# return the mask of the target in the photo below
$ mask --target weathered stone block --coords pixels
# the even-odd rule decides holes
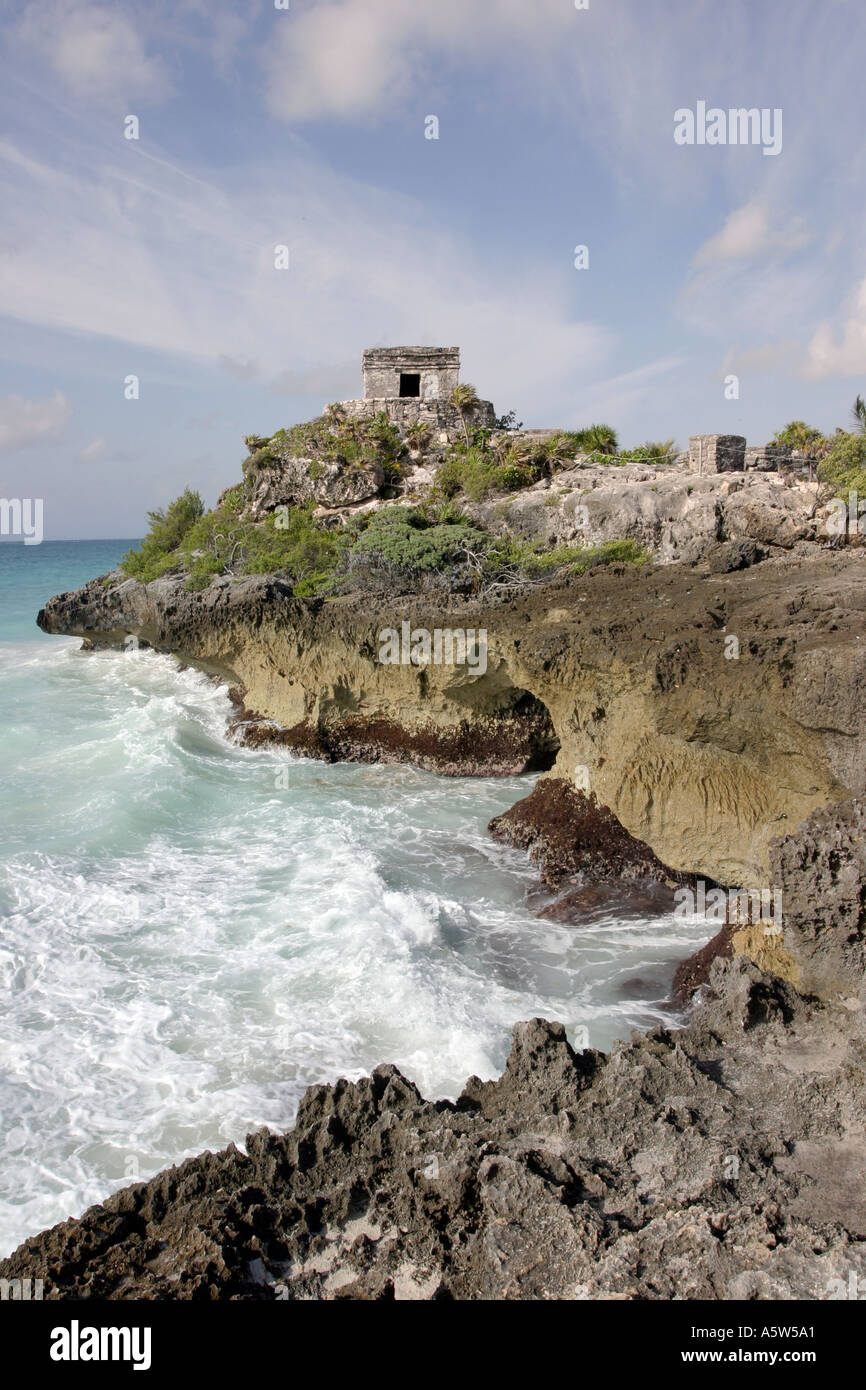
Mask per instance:
[[[796,461],[793,459],[791,450],[783,444],[772,443],[762,446],[748,446],[745,451],[745,466],[746,470],[769,471],[777,471],[795,466]]]
[[[387,397],[345,401],[338,403],[345,417],[353,419],[371,418],[378,413],[385,413],[391,422],[399,428],[404,429],[416,423],[426,423],[434,432],[446,432],[450,435],[463,430],[460,412],[447,399],[431,400]],[[494,405],[488,401],[480,401],[469,417],[470,428],[493,427],[495,423]]]
[[[426,401],[447,401],[459,381],[460,353],[457,347],[444,348],[410,346],[402,347],[368,349],[363,353],[362,366],[365,399],[404,398]]]
[[[745,463],[746,439],[742,436],[714,434],[705,434],[689,438],[689,451],[691,467],[696,472],[706,474],[733,471],[737,472],[744,471]]]

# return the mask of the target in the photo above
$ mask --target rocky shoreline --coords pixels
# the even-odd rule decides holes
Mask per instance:
[[[583,787],[668,868],[733,886],[769,883],[769,843],[818,808],[866,791],[866,735],[860,713],[866,701],[866,643],[862,638],[866,599],[866,552],[808,547],[719,575],[712,564],[715,550],[700,565],[611,566],[488,606],[456,601],[448,613],[417,594],[377,605],[356,599],[300,600],[276,578],[217,579],[201,593],[188,593],[180,576],[142,584],[116,573],[52,599],[38,617],[44,631],[77,635],[92,645],[123,646],[131,637],[195,665],[231,686],[246,708],[236,735],[254,743],[273,739],[315,756],[414,761],[437,772],[503,775],[534,768]],[[380,632],[406,618],[418,629],[449,627],[487,631],[487,665],[483,675],[452,665],[384,665],[378,660]]]
[[[245,1146],[202,1155],[115,1194],[103,1204],[26,1242],[0,1266],[3,1279],[42,1278],[46,1299],[420,1300],[633,1299],[837,1299],[866,1275],[866,1044],[863,965],[866,936],[863,883],[866,854],[861,806],[852,803],[821,813],[777,848],[788,875],[789,912],[786,941],[814,993],[801,991],[746,959],[716,960],[685,1028],[634,1035],[607,1054],[572,1049],[560,1024],[537,1019],[517,1025],[504,1075],[492,1083],[470,1078],[457,1103],[427,1101],[393,1066],[379,1066],[368,1079],[308,1089],[291,1132],[251,1134]]]
[[[646,478],[627,493],[641,526],[657,504],[668,519],[655,541],[661,564],[601,568],[489,602],[455,598],[446,611],[418,592],[383,601],[300,599],[277,577],[220,578],[192,593],[180,572],[144,584],[116,572],[51,600],[37,618],[44,631],[77,635],[89,646],[151,645],[227,684],[236,708],[229,736],[255,748],[272,742],[324,760],[407,761],[451,776],[543,773],[532,793],[490,824],[491,833],[537,863],[541,917],[576,922],[606,901],[643,911],[667,911],[680,890],[770,889],[785,901],[779,924],[728,910],[708,919],[707,946],[679,967],[673,988],[689,1019],[675,1033],[661,1028],[616,1045],[609,1055],[571,1049],[562,1025],[538,1019],[518,1025],[504,1076],[493,1083],[470,1078],[458,1102],[428,1101],[391,1065],[360,1082],[310,1088],[290,1133],[250,1135],[246,1147],[192,1159],[27,1242],[0,1266],[2,1278],[42,1278],[48,1298],[265,1299],[827,1299],[852,1276],[866,1279],[866,1028],[866,839],[863,832],[866,551],[817,545],[808,520],[787,524],[804,499],[775,481],[672,483],[661,499]],[[380,634],[407,621],[416,629],[461,628],[486,633],[486,666],[382,664]],[[518,499],[518,509],[543,505],[554,542],[567,501],[549,508],[537,488]],[[694,523],[686,551],[675,545],[677,508]],[[618,527],[623,519],[600,508],[597,524]]]

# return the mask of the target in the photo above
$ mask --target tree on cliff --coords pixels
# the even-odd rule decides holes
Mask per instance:
[[[810,480],[813,475],[814,466],[818,460],[824,457],[831,447],[819,430],[800,420],[790,421],[782,430],[774,432],[774,441],[802,454],[808,465]]]
[[[468,420],[477,408],[480,403],[476,388],[471,383],[462,383],[455,386],[451,394],[451,403],[459,411],[466,441],[467,447],[470,443]]]
[[[122,558],[121,565],[125,573],[146,583],[177,563],[176,551],[191,530],[204,517],[205,507],[199,493],[188,488],[165,509],[148,511],[149,530],[139,550],[132,549]]]

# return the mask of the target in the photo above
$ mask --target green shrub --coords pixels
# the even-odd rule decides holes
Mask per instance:
[[[795,420],[790,422],[780,430],[774,433],[774,441],[790,448],[794,448],[807,452],[812,446],[824,441],[820,431],[799,420]]]
[[[407,451],[402,436],[383,411],[368,419],[345,418],[341,411],[331,406],[322,417],[277,432],[266,442],[265,451],[278,458],[297,457],[309,458],[320,466],[330,463],[362,467],[377,462],[388,473]]]
[[[264,522],[248,526],[244,541],[243,574],[283,573],[293,581],[295,594],[305,596],[323,591],[331,581],[338,560],[347,543],[347,537],[339,532],[320,527],[312,516],[312,503],[303,507],[283,508],[267,517]]]
[[[834,494],[847,500],[848,491],[854,490],[861,496],[866,496],[866,435],[846,432],[839,430],[831,442],[829,453],[818,463],[818,479],[833,488]]]
[[[491,449],[484,438],[468,446],[462,443],[455,446],[438,467],[436,478],[436,494],[446,500],[463,495],[474,501],[482,501],[492,493],[513,492],[532,485],[548,472],[549,464],[547,449],[544,444],[535,445],[519,440],[510,441],[505,447]]]
[[[436,481],[436,494],[447,499],[463,495],[473,501],[482,501],[491,494],[516,492],[571,465],[578,453],[583,453],[600,462],[611,463],[617,446],[616,433],[608,425],[594,425],[585,430],[559,432],[546,439],[533,441],[518,437],[500,439],[490,448],[488,430],[474,431],[471,444],[461,443],[455,445],[439,466]]]
[[[674,438],[662,441],[649,441],[627,450],[620,450],[617,456],[617,463],[634,462],[645,462],[655,464],[669,464],[675,461],[677,453],[676,443]]]
[[[148,512],[149,529],[139,550],[131,550],[121,559],[120,568],[129,576],[145,584],[158,577],[179,562],[175,552],[204,514],[204,504],[199,494],[188,488],[166,508]]]
[[[422,589],[444,589],[448,592],[470,592],[490,538],[488,533],[469,523],[448,503],[438,504],[428,501],[419,508],[391,507],[367,517],[358,519],[348,527],[350,543],[340,564],[340,583],[343,591],[410,592]]]
[[[234,496],[230,505],[207,513],[188,535],[182,548],[182,557],[189,570],[188,589],[203,589],[215,575],[230,573],[235,575],[280,574],[293,583],[295,594],[316,594],[328,585],[340,554],[348,542],[347,536],[320,527],[312,516],[312,502],[303,507],[282,507],[259,523],[240,518]]]
[[[484,586],[494,588],[520,586],[521,582],[549,578],[557,574],[581,574],[597,566],[614,563],[643,564],[649,558],[647,552],[636,542],[630,539],[610,541],[591,547],[580,547],[564,545],[546,548],[541,540],[521,540],[513,536],[496,538],[487,551],[484,568]]]
[[[389,508],[375,515],[348,553],[348,570],[350,574],[380,572],[409,580],[437,572],[460,569],[470,557],[484,551],[490,540],[489,534],[465,522],[436,522],[431,525],[417,509]]]
[[[575,432],[570,432],[569,437],[576,439],[579,452],[599,455],[603,457],[615,455],[618,449],[618,440],[616,431],[611,426],[603,424],[595,424]]]

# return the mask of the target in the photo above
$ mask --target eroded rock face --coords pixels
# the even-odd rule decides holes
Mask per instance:
[[[504,702],[492,713],[463,719],[459,724],[446,726],[418,720],[409,727],[395,720],[349,714],[336,723],[304,721],[286,730],[244,709],[233,725],[238,740],[246,747],[281,746],[291,748],[300,754],[333,762],[405,762],[447,776],[514,776],[550,765],[558,745],[549,714],[544,707],[516,709]]]
[[[281,506],[301,506],[310,501],[326,508],[342,508],[358,504],[378,496],[385,481],[383,467],[377,462],[350,465],[337,462],[322,462],[300,457],[285,457],[276,465],[257,470],[252,476],[252,494],[248,509],[249,518],[258,521]]]
[[[644,546],[658,563],[695,562],[710,555],[717,543],[750,542],[759,548],[789,550],[797,544],[816,540],[822,535],[817,484],[766,473],[726,473],[701,476],[688,470],[629,464],[621,467],[578,464],[505,499],[491,500],[465,508],[491,530],[512,531],[528,537],[542,536],[552,543],[598,544],[629,537]],[[751,564],[759,557],[753,549]]]
[[[796,980],[803,990],[825,998],[861,996],[866,976],[866,817],[862,802],[854,800],[815,812],[793,833],[773,843],[770,850],[772,879],[781,886],[783,942],[796,967]]]
[[[43,1278],[46,1298],[251,1299],[819,1299],[836,1297],[852,1273],[866,1279],[866,1042],[863,1013],[811,1000],[742,959],[714,964],[708,998],[679,1033],[659,1029],[616,1046],[610,1055],[572,1051],[562,1026],[537,1019],[517,1026],[504,1075],[493,1083],[471,1079],[457,1104],[426,1102],[394,1066],[379,1066],[368,1079],[309,1089],[290,1133],[251,1135],[244,1156],[235,1147],[194,1159],[115,1195],[83,1216],[29,1240],[0,1265],[0,1278]]]
[[[511,603],[453,605],[447,611],[411,594],[379,607],[351,598],[311,602],[294,599],[289,586],[275,578],[219,579],[199,595],[186,593],[181,579],[164,578],[144,586],[116,575],[51,600],[38,618],[45,631],[72,633],[94,643],[122,644],[128,633],[238,686],[248,709],[268,723],[261,736],[290,732],[297,748],[324,756],[411,758],[445,771],[492,772],[553,765],[549,775],[588,791],[667,868],[733,886],[773,885],[768,845],[818,809],[866,792],[866,565],[863,552],[815,550],[713,574],[708,566],[614,567],[546,586]],[[463,665],[382,665],[379,634],[406,619],[415,627],[487,630],[487,662],[483,675]]]

